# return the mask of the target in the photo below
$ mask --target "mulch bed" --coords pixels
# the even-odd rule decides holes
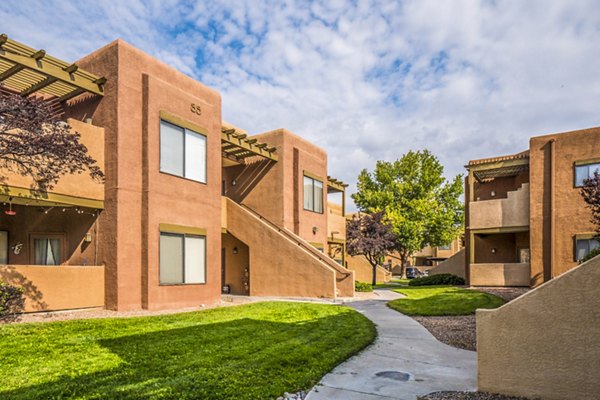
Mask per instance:
[[[436,392],[423,396],[418,396],[416,400],[531,400],[523,397],[519,397],[509,396],[484,392],[458,392],[444,391],[442,392]]]
[[[442,316],[420,317],[418,316],[412,317],[427,329],[437,339],[442,342],[451,346],[467,350],[476,351],[476,319],[474,314],[467,316]],[[530,290],[529,288],[506,288],[487,287],[483,288],[476,288],[474,289],[501,297],[506,301],[510,301],[520,296]],[[488,399],[485,397],[475,397],[472,399]],[[455,399],[454,396],[447,399]],[[456,399],[463,399],[458,396]],[[470,397],[463,398],[470,400]],[[439,399],[446,399],[442,397]],[[496,399],[496,397],[490,399]]]

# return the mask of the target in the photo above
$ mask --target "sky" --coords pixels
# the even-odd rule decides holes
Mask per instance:
[[[62,1],[4,0],[0,3],[0,33],[70,62],[119,37],[222,93],[223,119],[253,134],[284,127],[327,150],[329,174],[349,184],[348,192],[353,193],[360,169],[372,170],[377,160],[394,161],[410,150],[429,149],[441,160],[448,178],[464,172],[467,160],[518,152],[528,148],[528,137],[600,126],[600,5],[596,0],[426,1],[259,1],[94,0]]]

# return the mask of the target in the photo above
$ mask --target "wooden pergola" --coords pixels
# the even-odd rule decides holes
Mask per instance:
[[[103,86],[106,82],[106,78],[94,75],[79,68],[77,64],[70,64],[46,54],[45,50],[36,50],[11,39],[5,34],[0,34],[0,85],[6,90],[25,96],[34,94],[62,102],[84,93],[88,93],[99,96],[103,96],[104,92]]]
[[[248,137],[247,133],[243,132],[232,126],[226,125],[224,124],[221,129],[222,133],[221,140],[223,157],[236,163],[243,163],[246,158],[258,156],[276,162],[277,160],[276,148],[272,147],[265,143],[259,141],[255,138]]]

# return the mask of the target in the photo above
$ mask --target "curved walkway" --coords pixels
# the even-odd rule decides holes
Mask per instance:
[[[362,352],[336,367],[333,371],[323,377],[307,396],[306,400],[369,400],[390,399],[415,400],[416,396],[443,390],[461,390],[470,391],[476,389],[476,353],[451,347],[440,342],[415,320],[387,307],[386,302],[403,296],[390,290],[376,290],[377,299],[347,302],[346,305],[351,306],[373,321],[377,325],[378,336],[374,343]]]

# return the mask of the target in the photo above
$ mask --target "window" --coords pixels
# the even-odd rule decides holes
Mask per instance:
[[[177,126],[163,120],[160,121],[160,171],[204,183],[206,183],[206,137],[191,130]]]
[[[313,178],[304,175],[303,186],[304,184],[304,209],[310,211],[319,213],[323,213],[323,182]]]
[[[600,246],[600,242],[595,239],[591,238],[589,239],[576,239],[576,253],[575,255],[576,261],[580,261],[588,255],[591,251]]]
[[[584,184],[584,180],[593,177],[596,171],[600,173],[600,163],[592,163],[584,165],[575,165],[575,187],[582,187]]]
[[[41,234],[32,236],[32,244],[33,254],[31,255],[32,261],[34,265],[60,265],[63,261],[63,235],[58,234],[50,235],[43,235]]]
[[[193,235],[161,232],[160,237],[160,284],[201,284],[206,283],[206,237]]]
[[[451,245],[449,244],[445,245],[443,245],[438,247],[439,250],[449,250],[451,249]]]

